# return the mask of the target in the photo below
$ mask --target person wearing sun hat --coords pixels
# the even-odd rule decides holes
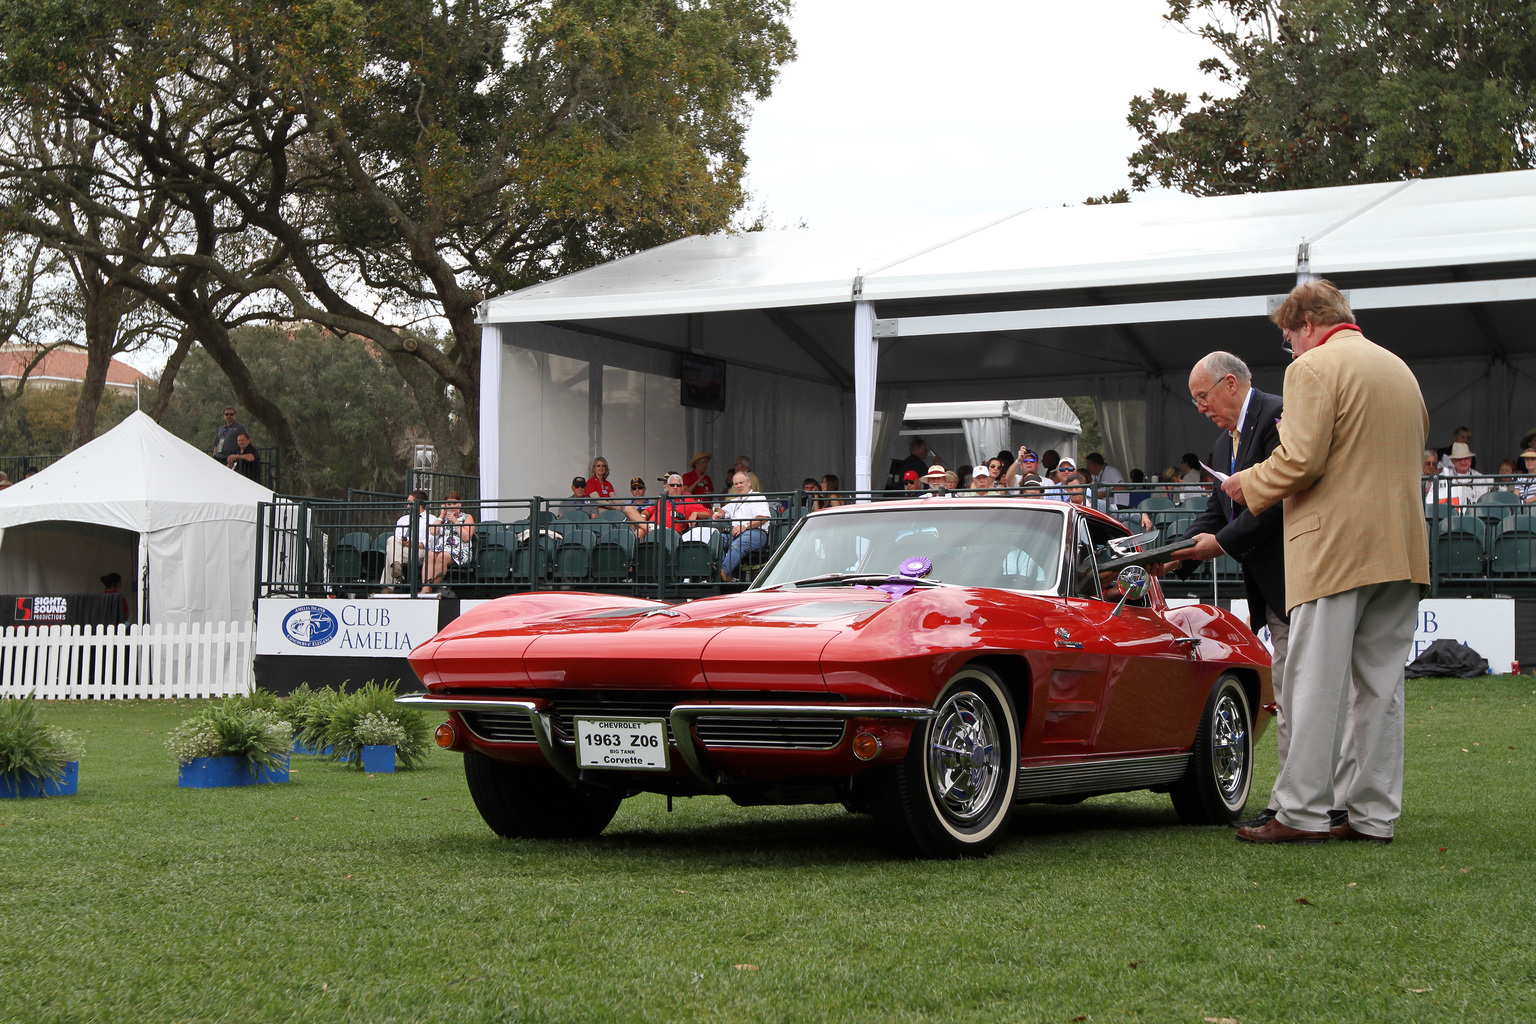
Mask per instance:
[[[1518,489],[1517,494],[1524,503],[1536,503],[1536,448],[1528,448],[1520,453],[1521,464],[1527,478],[1517,484]]]
[[[941,464],[935,463],[922,475],[922,481],[927,490],[926,496],[933,496],[946,494],[948,490],[946,486],[946,475],[948,471]]]
[[[714,485],[707,472],[709,462],[712,457],[711,453],[706,451],[698,451],[689,460],[689,471],[683,477],[685,492],[693,494],[709,494],[714,493]]]
[[[1453,443],[1447,455],[1450,466],[1441,472],[1450,481],[1441,484],[1440,491],[1441,500],[1449,500],[1458,505],[1471,505],[1491,489],[1488,482],[1475,476],[1473,469],[1474,454],[1466,443],[1458,441]]]

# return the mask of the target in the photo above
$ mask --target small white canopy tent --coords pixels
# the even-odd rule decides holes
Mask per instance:
[[[981,465],[1002,450],[1013,451],[1021,445],[1028,445],[1037,452],[1053,449],[1066,456],[1077,457],[1077,440],[1082,431],[1080,421],[1069,405],[1061,398],[996,401],[913,403],[906,405],[902,433],[906,435],[963,433],[963,443],[953,453],[962,456],[972,465]]]
[[[258,545],[254,527],[257,503],[272,500],[273,492],[228,468],[161,428],[149,415],[136,411],[119,425],[30,478],[0,492],[0,593],[51,594],[100,592],[99,576],[116,571],[124,578],[124,591],[136,604],[138,620],[172,624],[253,620],[252,594]]]

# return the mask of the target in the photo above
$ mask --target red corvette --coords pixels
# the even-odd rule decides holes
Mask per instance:
[[[625,797],[646,791],[674,795],[727,794],[740,804],[839,802],[874,818],[899,847],[924,856],[982,855],[1004,836],[1014,807],[1026,801],[1071,802],[1092,795],[1145,788],[1169,793],[1182,821],[1227,823],[1244,808],[1251,782],[1254,743],[1272,707],[1269,654],[1242,621],[1213,606],[1170,607],[1143,567],[1113,568],[1135,559],[1135,541],[1122,524],[1089,508],[1049,501],[943,498],[843,506],[804,518],[747,591],[680,604],[568,591],[504,597],[465,614],[410,655],[427,691],[401,701],[450,711],[438,742],[463,753],[471,796],[489,826],[503,836],[582,836],[600,833]]]

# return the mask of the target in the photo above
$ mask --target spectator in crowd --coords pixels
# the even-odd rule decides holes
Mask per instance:
[[[1011,460],[1011,464],[1002,471],[1000,478],[1003,486],[1018,486],[1032,476],[1039,480],[1040,459],[1028,446],[1020,446],[1017,457]]]
[[[1466,443],[1455,441],[1447,454],[1451,467],[1442,470],[1442,475],[1449,480],[1440,487],[1441,500],[1448,500],[1455,505],[1470,505],[1491,489],[1485,478],[1475,478],[1474,468],[1475,456]]]
[[[1521,458],[1526,476],[1520,487],[1519,495],[1524,503],[1536,503],[1536,448],[1527,448],[1521,452]]]
[[[406,582],[411,545],[414,544],[421,569],[421,578],[431,584],[440,579],[446,559],[442,552],[432,550],[435,533],[441,522],[438,517],[431,515],[427,507],[428,495],[424,489],[410,491],[407,500],[417,508],[416,522],[413,530],[410,504],[396,523],[394,532],[387,542],[384,575],[380,582],[386,584],[400,584]],[[422,593],[430,592],[428,587],[424,587]]]
[[[1042,476],[1048,478],[1053,476],[1060,461],[1061,457],[1060,453],[1054,449],[1046,449],[1039,457],[1039,470]]]
[[[1150,496],[1150,492],[1139,487],[1129,493],[1129,507],[1137,507]],[[1140,468],[1133,468],[1130,475],[1130,482],[1134,485],[1143,485],[1146,481],[1146,475]]]
[[[904,481],[905,474],[910,471],[915,471],[920,477],[927,472],[930,454],[926,441],[921,437],[914,437],[909,444],[909,455],[900,463],[899,468]]]
[[[734,473],[746,473],[749,479],[752,491],[761,493],[761,485],[758,477],[752,470],[751,460],[745,455],[739,455],[734,463],[732,473],[734,479]]]
[[[709,494],[714,493],[714,484],[707,472],[709,463],[712,457],[711,453],[704,451],[695,452],[689,462],[690,471],[683,476],[685,490],[693,494]]]
[[[1124,484],[1125,480],[1123,475],[1117,468],[1107,465],[1104,456],[1098,452],[1093,452],[1085,457],[1085,468],[1093,477],[1096,483],[1104,485]],[[1126,490],[1115,491],[1110,501],[1117,507],[1129,507],[1130,499]]]
[[[1181,503],[1200,496],[1204,493],[1203,478],[1198,455],[1192,452],[1185,452],[1181,458],[1180,466],[1181,482],[1195,486],[1184,489]]]
[[[999,469],[998,473],[994,474],[994,479],[1002,479],[1014,460],[1014,454],[1003,448],[994,458],[999,462]]]
[[[1182,474],[1179,467],[1171,465],[1166,467],[1159,476],[1159,482],[1165,485],[1182,483]],[[1159,494],[1175,504],[1181,504],[1183,499],[1183,491],[1166,486]]]
[[[1515,459],[1507,458],[1500,461],[1497,476],[1512,477],[1520,472]],[[1493,489],[1518,494],[1521,488],[1521,483],[1517,480],[1505,480],[1497,483]]]
[[[1431,506],[1437,499],[1444,502],[1448,498],[1443,482],[1437,492],[1435,481],[1442,476],[1439,449],[1427,448],[1423,453],[1421,480],[1426,506]]]
[[[1529,450],[1536,450],[1536,428],[1527,432],[1522,437],[1519,446],[1522,451]]]
[[[994,487],[994,479],[988,465],[979,465],[972,472],[971,489],[977,493],[983,495]]]
[[[23,480],[29,479],[39,473],[39,468],[31,465],[25,465],[23,473]]]
[[[246,428],[236,420],[236,412],[233,406],[226,406],[223,412],[223,423],[216,429],[215,441],[210,454],[221,460],[225,460],[238,449],[238,436],[246,432]]]
[[[441,510],[440,526],[431,547],[433,551],[442,553],[446,562],[445,569],[467,566],[473,558],[475,523],[474,517],[463,511],[462,495],[456,489],[446,492]]]
[[[834,492],[842,490],[839,477],[834,474],[825,474],[821,480],[821,492]],[[835,497],[818,500],[817,508],[836,507],[848,504],[848,500],[840,497]]]
[[[605,498],[611,498],[614,493],[614,487],[608,479],[609,473],[609,466],[605,458],[598,456],[593,461],[590,468],[590,474],[585,481],[584,495],[588,497]]]
[[[1457,444],[1462,445],[1466,450],[1471,451],[1472,433],[1471,428],[1464,426],[1459,426],[1453,431],[1452,444],[1436,450],[1440,456],[1440,468],[1443,474],[1448,475],[1453,468],[1453,450]],[[1471,470],[1475,472],[1477,468],[1475,456],[1472,457]]]
[[[236,448],[225,460],[228,465],[242,475],[248,478],[259,482],[260,477],[259,460],[258,454],[251,444],[248,434],[242,431],[237,435]]]
[[[970,464],[961,463],[955,471],[959,480],[966,484],[973,478],[973,471],[974,467]]]
[[[922,479],[924,485],[931,494],[944,492],[946,480],[946,469],[941,464],[935,463],[924,473]]]
[[[917,470],[906,470],[903,474],[902,482],[903,489],[908,492],[921,492],[924,488],[922,478]]]
[[[819,507],[814,497],[820,490],[820,482],[817,478],[807,477],[802,482],[799,500],[801,507],[812,508]]]
[[[987,461],[985,468],[987,469],[990,480],[989,488],[994,488],[1003,486],[1003,463],[1001,459],[997,457],[993,457]]]
[[[944,486],[947,491],[954,491],[959,488],[960,474],[954,470],[946,470],[944,477]]]
[[[639,477],[631,478],[630,485],[631,501],[636,503],[637,505],[644,502],[647,496],[646,494],[647,486],[643,478]]]
[[[721,562],[721,579],[729,583],[732,575],[748,555],[762,550],[767,544],[767,525],[771,518],[771,511],[765,498],[759,493],[754,492],[748,471],[736,471],[732,478],[732,498],[712,514],[714,519],[730,522],[730,539],[728,548]]]
[[[684,475],[673,472],[664,477],[665,497],[660,501],[647,504],[642,512],[633,505],[623,506],[622,511],[626,518],[635,524],[636,537],[641,539],[658,524],[682,534],[688,531],[690,523],[711,518],[711,510],[706,506],[692,499],[686,488]],[[644,496],[644,482],[637,479],[632,481],[632,494],[635,490],[633,483],[640,482],[639,495]]]
[[[1067,477],[1076,472],[1077,468],[1073,459],[1069,457],[1059,457],[1054,470],[1049,475],[1050,482],[1045,486],[1044,493],[1047,498],[1060,501],[1068,500],[1064,487]]]
[[[579,476],[573,478],[571,485],[571,497],[574,499],[581,499],[574,503],[580,505],[585,503],[587,481],[585,477]]]
[[[1066,474],[1062,482],[1062,488],[1066,501],[1080,505],[1090,505],[1106,511],[1106,504],[1101,498],[1090,502],[1088,493],[1094,482],[1093,477],[1087,470],[1075,470]]]
[[[11,485],[8,475],[4,472],[0,470],[0,490],[7,488]]]

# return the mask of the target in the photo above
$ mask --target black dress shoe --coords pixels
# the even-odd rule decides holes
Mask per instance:
[[[1243,821],[1235,821],[1229,824],[1233,829],[1252,828],[1259,828],[1276,817],[1276,809],[1267,809],[1257,816]]]
[[[1341,809],[1333,809],[1329,811],[1330,827],[1348,824],[1349,819],[1349,815],[1347,810]]]

